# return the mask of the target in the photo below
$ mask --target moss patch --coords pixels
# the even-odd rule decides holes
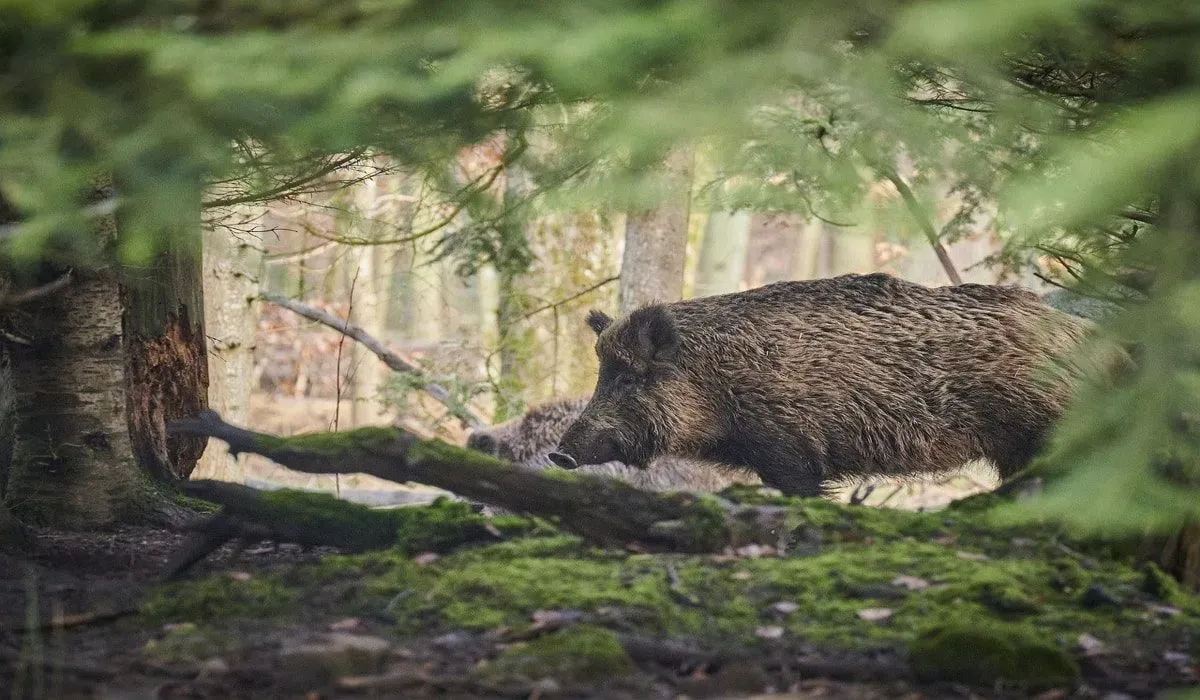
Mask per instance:
[[[1074,660],[1061,649],[1045,641],[1045,634],[1023,626],[983,621],[953,623],[928,630],[909,644],[910,663],[920,679],[934,681],[956,681],[979,686],[990,686],[1001,683],[1029,690],[1038,690],[1071,685],[1079,676],[1079,669]]]
[[[530,642],[512,645],[493,661],[482,663],[475,671],[480,677],[497,681],[554,679],[562,682],[595,683],[630,674],[634,671],[634,665],[614,634],[609,630],[589,625],[580,625]]]
[[[231,646],[227,636],[219,634],[190,622],[174,625],[160,638],[151,640],[144,645],[143,653],[156,662],[170,664],[195,664],[205,660],[229,652]]]
[[[302,434],[289,437],[280,437],[263,435],[258,438],[259,446],[265,450],[274,451],[293,449],[320,455],[343,457],[351,457],[356,453],[377,452],[395,444],[406,434],[402,431],[394,428],[372,427],[365,427],[347,431]]]
[[[206,622],[216,619],[243,617],[259,619],[285,613],[297,598],[298,592],[281,585],[275,577],[260,576],[242,580],[228,575],[217,575],[205,579],[165,585],[157,588],[141,606],[140,615],[144,621],[152,623]]]

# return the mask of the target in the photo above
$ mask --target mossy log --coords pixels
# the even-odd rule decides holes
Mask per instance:
[[[527,533],[535,529],[535,523],[527,518],[505,516],[489,519],[477,513],[467,504],[440,498],[429,506],[379,510],[344,501],[328,494],[288,490],[264,491],[237,484],[208,480],[189,482],[184,487],[189,496],[222,505],[220,513],[195,525],[196,535],[169,561],[167,578],[176,578],[228,541],[238,538],[245,543],[267,539],[298,544],[306,547],[328,546],[355,553],[393,548],[407,555],[424,552],[445,553],[463,545],[500,539]]]
[[[368,428],[336,433],[320,433],[284,438],[249,431],[226,423],[213,411],[204,411],[197,418],[174,421],[169,429],[175,434],[214,437],[227,443],[231,454],[246,453],[260,454],[292,470],[317,474],[363,473],[398,483],[415,482],[441,488],[464,497],[515,512],[547,518],[560,527],[602,546],[631,546],[650,551],[712,552],[749,543],[777,544],[783,530],[785,509],[769,506],[735,506],[708,495],[645,492],[621,482],[598,476],[554,471],[534,471],[435,440],[423,440],[398,428]]]

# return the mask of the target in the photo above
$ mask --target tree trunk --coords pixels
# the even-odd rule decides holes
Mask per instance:
[[[208,403],[215,410],[244,423],[248,420],[249,402],[253,386],[254,358],[264,248],[246,232],[256,229],[265,209],[261,206],[242,206],[229,211],[204,228],[203,250],[205,330],[210,340],[208,359],[209,382]],[[244,482],[246,457],[230,455],[223,443],[213,443],[208,446],[191,477]]]
[[[146,266],[125,268],[122,293],[125,360],[129,430],[134,454],[139,464],[158,480],[188,479],[205,449],[205,442],[194,438],[168,437],[164,427],[169,420],[195,415],[208,406],[208,363],[204,315],[202,259],[198,237],[175,234],[165,242],[165,249]]]
[[[376,338],[385,338],[386,312],[386,300],[388,292],[388,276],[382,273],[382,249],[375,245],[358,246],[353,252],[357,262],[357,275],[350,300],[349,321]],[[368,425],[378,413],[377,395],[384,376],[383,368],[372,354],[355,342],[349,348],[349,358],[352,369],[351,402],[351,427]],[[357,234],[365,239],[371,239],[374,229],[374,220],[381,212],[379,177],[374,177],[357,184],[355,194],[358,221]]]
[[[790,278],[797,280],[807,280],[819,277],[820,255],[825,234],[823,222],[816,219],[810,219],[803,222],[796,232],[796,238],[793,250]]]
[[[122,288],[114,267],[73,271],[71,283],[56,293],[41,297],[14,309],[9,318],[26,341],[10,346],[14,440],[5,497],[12,513],[25,522],[84,528],[118,520],[139,497],[140,473],[131,447],[127,409],[125,358],[122,343]],[[116,224],[112,215],[99,220],[97,238],[110,244],[115,243]],[[42,284],[66,271],[44,264],[32,283]],[[101,187],[96,199],[111,196],[111,187]]]
[[[696,296],[706,296],[740,291],[748,248],[751,215],[748,211],[733,212],[715,211],[708,216],[701,248],[695,288]]]
[[[629,213],[626,224],[625,243],[622,260],[619,300],[619,313],[624,315],[642,306],[657,302],[668,303],[682,299],[692,166],[692,157],[690,151],[679,148],[670,155],[664,167],[667,182],[668,198],[655,210]]]

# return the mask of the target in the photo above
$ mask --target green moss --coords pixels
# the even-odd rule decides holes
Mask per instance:
[[[561,682],[595,683],[630,674],[634,671],[634,665],[614,634],[609,630],[589,625],[579,625],[529,642],[512,645],[493,661],[479,666],[475,673],[490,680],[538,680],[544,678],[552,678]]]
[[[212,514],[219,512],[220,506],[203,500],[187,496],[181,493],[177,493],[174,498],[176,505],[201,513]]]
[[[394,545],[402,551],[411,554],[429,551],[445,552],[459,545],[495,539],[493,529],[510,536],[531,532],[537,525],[529,519],[512,516],[490,519],[474,512],[468,504],[441,497],[429,505],[382,510],[373,509],[339,499],[330,494],[314,493],[283,489],[262,494],[253,516],[280,533],[292,532],[298,540],[312,540],[304,534],[320,533],[321,541],[308,543],[350,546],[360,549],[380,549]]]
[[[920,635],[908,645],[911,666],[920,679],[930,681],[953,681],[982,686],[990,686],[1000,683],[1014,685],[1030,691],[1071,685],[1079,676],[1079,669],[1074,660],[1061,649],[1045,641],[1047,635],[1029,627],[979,620],[971,620],[935,627]]]
[[[1182,589],[1178,581],[1152,563],[1147,563],[1143,568],[1142,590],[1160,601],[1177,606],[1188,606],[1196,604],[1195,596],[1188,596]]]
[[[394,444],[405,435],[402,431],[393,428],[373,427],[362,427],[354,430],[303,434],[289,437],[281,437],[262,435],[258,437],[259,446],[265,451],[301,450],[315,454],[341,457],[363,452],[376,452]]]
[[[682,520],[682,528],[679,534],[683,538],[679,546],[681,551],[716,551],[731,540],[726,510],[717,499],[710,496],[695,496],[689,495],[682,496],[688,500],[688,513]]]
[[[1000,574],[994,576],[989,573],[976,581],[979,588],[979,600],[983,605],[991,610],[1001,614],[1030,614],[1039,611],[1039,605],[1026,591],[1019,581],[1013,577]]]
[[[208,659],[228,652],[231,648],[229,637],[208,629],[201,628],[191,622],[175,625],[168,630],[165,635],[158,639],[151,640],[144,645],[142,652],[156,662],[170,664],[196,664]]]
[[[222,618],[245,617],[257,619],[278,615],[287,611],[296,598],[296,592],[286,588],[271,576],[258,576],[243,580],[224,575],[197,580],[160,586],[153,590],[141,606],[140,615],[144,621],[152,623],[208,621]]]

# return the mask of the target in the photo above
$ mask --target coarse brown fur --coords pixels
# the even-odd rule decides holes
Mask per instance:
[[[493,427],[475,431],[468,437],[467,447],[534,469],[556,468],[548,458],[569,426],[578,418],[589,400],[586,396],[553,400],[533,407],[523,415]],[[584,467],[584,472],[618,479],[645,490],[718,491],[733,484],[754,484],[760,481],[752,474],[692,459],[665,457],[655,461],[649,470],[637,469],[616,461]]]
[[[749,291],[644,307],[617,321],[595,311],[587,319],[598,335],[599,378],[592,400],[561,441],[554,461],[565,466],[617,460],[639,467],[664,454],[695,457],[753,470],[769,485],[791,494],[817,496],[833,483],[873,476],[908,476],[946,472],[975,459],[988,459],[1005,478],[1029,464],[1084,372],[1082,364],[1063,358],[1089,334],[1090,322],[1053,310],[1031,292],[1013,287],[969,284],[931,289],[880,273],[772,284]]]

